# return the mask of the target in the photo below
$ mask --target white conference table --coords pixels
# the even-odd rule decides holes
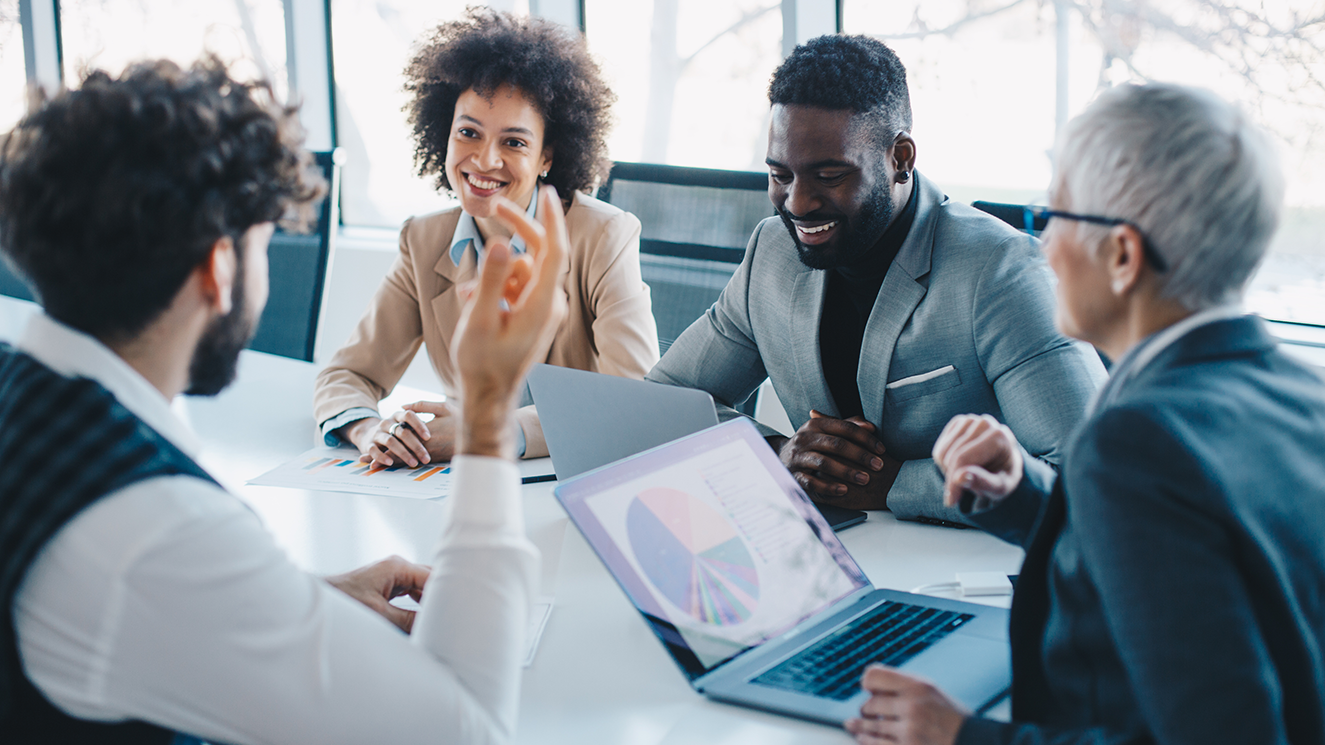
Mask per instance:
[[[556,599],[533,665],[524,672],[518,741],[529,743],[717,744],[846,743],[851,739],[840,730],[708,701],[694,692],[554,499],[552,482],[523,486],[527,530],[544,555],[543,591]],[[320,575],[341,572],[394,553],[419,562],[430,556],[445,518],[446,502],[250,486],[242,483],[318,444],[311,415],[311,393],[316,366],[257,353],[244,352],[238,383],[215,399],[184,399],[181,404],[205,443],[204,463],[260,514],[297,564]],[[958,571],[1018,571],[1023,552],[981,532],[899,522],[887,513],[871,513],[868,522],[840,534],[844,543],[876,586],[900,590],[950,580]],[[546,461],[521,464],[529,473],[550,471]]]
[[[708,701],[695,693],[556,502],[550,482],[523,486],[527,530],[544,555],[543,592],[556,598],[533,665],[524,671],[518,742],[548,744],[722,745],[851,742],[842,730]],[[204,441],[203,463],[259,514],[297,565],[319,575],[343,572],[393,554],[423,562],[431,555],[445,520],[447,502],[251,486],[243,483],[319,444],[311,414],[311,394],[317,366],[254,352],[243,352],[238,381],[216,398],[181,398],[176,405]],[[841,532],[842,541],[877,587],[906,590],[923,584],[950,581],[958,571],[1018,572],[1023,552],[981,532],[898,522],[889,513],[871,513],[866,523]],[[31,306],[0,298],[0,339],[15,339]],[[549,463],[523,462],[526,473],[550,472]]]

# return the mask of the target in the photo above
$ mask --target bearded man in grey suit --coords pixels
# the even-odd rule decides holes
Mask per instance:
[[[942,507],[942,479],[929,454],[946,421],[963,412],[989,413],[1010,427],[1026,451],[1028,468],[1049,470],[1058,461],[1061,445],[1106,375],[1096,352],[1059,334],[1054,326],[1052,278],[1032,239],[982,212],[952,201],[914,169],[916,152],[904,66],[885,44],[863,36],[822,36],[797,48],[775,73],[770,87],[769,195],[779,214],[756,227],[741,265],[715,305],[679,337],[645,379],[708,391],[722,407],[723,419],[740,415],[732,409],[768,378],[797,430],[790,439],[764,427],[768,441],[807,492],[819,502],[860,509],[889,508],[900,517],[965,521],[958,511]]]

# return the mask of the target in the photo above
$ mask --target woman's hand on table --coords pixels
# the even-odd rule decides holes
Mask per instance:
[[[881,745],[886,742],[904,745],[953,745],[969,712],[929,682],[881,665],[871,665],[862,676],[862,687],[872,695],[861,707],[861,716],[847,721],[843,726],[862,745]]]
[[[421,401],[406,405],[399,411],[384,419],[368,418],[352,423],[345,428],[345,436],[361,453],[360,460],[387,467],[402,464],[412,467],[433,462],[444,462],[450,460],[454,454],[456,410],[444,402]],[[425,422],[419,414],[433,415],[431,421]]]
[[[945,505],[952,506],[959,504],[963,494],[969,492],[986,505],[996,503],[1012,493],[1019,484],[1022,476],[1024,463],[1021,448],[1011,430],[992,416],[986,415],[960,415],[950,420],[938,438],[932,452],[935,463],[945,475],[943,499]]]
[[[360,461],[386,467],[403,464],[413,467],[431,461],[427,449],[422,443],[431,434],[427,426],[414,412],[399,411],[389,417],[382,419],[369,417],[352,423],[343,430],[345,439],[349,440],[361,452]]]

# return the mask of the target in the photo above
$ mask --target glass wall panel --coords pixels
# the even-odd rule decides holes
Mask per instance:
[[[26,72],[22,30],[20,23],[18,0],[0,0],[0,132],[9,132],[25,111]]]
[[[131,62],[149,58],[168,58],[184,66],[210,51],[232,65],[232,74],[240,78],[271,80],[277,95],[284,98],[288,93],[284,7],[281,0],[216,0],[204,3],[193,0],[61,0],[60,17],[65,81],[72,84],[81,79],[86,69],[101,68],[116,74]]]
[[[1270,256],[1254,282],[1248,300],[1251,309],[1276,319],[1325,324],[1325,141],[1320,112],[1325,102],[1325,24],[1319,3],[1300,0],[1140,0],[1128,4],[1102,0],[906,0],[885,4],[864,0],[842,0],[844,32],[872,34],[892,45],[908,68],[918,150],[918,168],[956,198],[1019,202],[1042,198],[1051,173],[1051,154],[1058,117],[1078,114],[1101,89],[1127,81],[1164,80],[1207,87],[1239,103],[1273,133],[1280,146],[1289,186],[1289,209]]]
[[[768,117],[767,89],[769,78],[781,59],[782,18],[777,0],[584,0],[587,40],[618,97],[616,112],[618,123],[609,142],[613,159],[727,169],[764,170]]]
[[[414,147],[403,109],[408,101],[402,75],[414,48],[438,23],[458,18],[473,0],[333,0],[331,4],[339,145],[347,150],[348,159],[343,171],[342,216],[346,225],[371,225],[397,227],[407,216],[439,210],[453,202],[435,190],[432,178],[417,177],[413,159]]]

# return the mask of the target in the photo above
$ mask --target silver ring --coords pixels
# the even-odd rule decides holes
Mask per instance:
[[[397,431],[405,424],[402,422],[397,422],[391,426],[388,431],[388,434],[393,437],[397,437]]]

